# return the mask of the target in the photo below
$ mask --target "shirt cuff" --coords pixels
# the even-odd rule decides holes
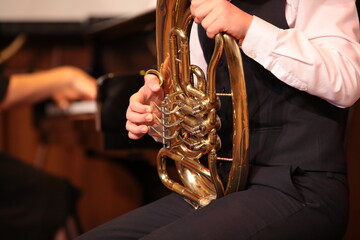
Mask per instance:
[[[255,16],[253,16],[252,22],[244,40],[242,43],[242,49],[247,56],[253,59],[265,67],[269,55],[272,53],[275,46],[280,29],[277,27]]]

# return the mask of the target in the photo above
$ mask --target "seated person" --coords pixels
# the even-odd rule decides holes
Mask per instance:
[[[222,32],[231,35],[241,44],[248,100],[250,138],[249,143],[249,175],[245,190],[231,193],[197,209],[187,202],[179,191],[116,218],[80,236],[78,240],[121,240],[125,239],[162,240],[204,239],[209,240],[229,239],[246,240],[294,240],[315,239],[342,240],[346,230],[348,217],[348,193],[345,156],[343,145],[348,109],[360,98],[360,28],[354,0],[318,0],[314,1],[288,0],[247,1],[239,0],[191,0],[190,11],[198,25],[190,35],[190,58],[192,64],[205,67],[210,64],[214,46],[214,36]],[[130,98],[126,128],[131,139],[139,139],[149,132],[149,127],[159,123],[154,116],[159,111],[151,106],[155,103],[159,106],[166,91],[158,85],[160,80],[150,74],[145,76],[145,84]],[[223,99],[219,113],[222,123],[222,151],[228,151],[231,146],[227,138],[231,138],[233,133],[230,124],[232,113],[231,104]],[[229,92],[229,72],[225,64],[219,63],[216,71],[218,92]],[[219,165],[219,177],[225,184],[229,175],[230,161]],[[186,102],[182,105],[174,102],[167,105],[165,112],[171,112],[172,108],[186,106]],[[163,1],[159,1],[161,13],[173,13]],[[165,132],[175,122],[165,120]],[[182,161],[181,152],[177,160]],[[182,116],[180,111],[173,115]],[[185,134],[178,138],[188,138]],[[168,22],[162,22],[166,27]]]
[[[54,239],[56,234],[65,224],[67,217],[73,213],[78,193],[77,189],[72,186],[67,180],[56,177],[46,173],[12,157],[0,153],[0,239],[45,240]],[[44,71],[26,74],[16,74],[12,75],[8,78],[3,77],[0,82],[0,112],[14,107],[30,105],[49,98],[53,98],[58,105],[63,108],[67,106],[71,101],[80,100],[94,100],[96,96],[96,83],[94,79],[83,71],[75,67],[63,66]]]

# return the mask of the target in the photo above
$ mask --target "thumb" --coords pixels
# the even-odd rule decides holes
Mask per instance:
[[[75,81],[73,84],[73,90],[77,92],[80,96],[79,97],[84,99],[85,100],[92,100],[96,99],[97,91],[96,83],[91,81],[83,80],[85,81]]]
[[[53,96],[53,99],[58,106],[59,107],[62,109],[66,109],[69,105],[70,104],[68,100],[67,99],[57,95]]]
[[[158,92],[161,88],[159,83],[160,81],[158,77],[154,74],[146,74],[144,77],[145,82],[145,86],[153,92]]]

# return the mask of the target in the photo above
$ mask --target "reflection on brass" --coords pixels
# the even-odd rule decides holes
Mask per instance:
[[[170,189],[182,195],[196,208],[205,206],[213,200],[245,188],[248,172],[248,152],[249,142],[248,119],[246,90],[241,56],[239,47],[235,39],[225,34],[218,34],[215,38],[215,49],[207,70],[207,80],[201,68],[190,64],[189,45],[189,35],[193,19],[190,13],[190,0],[158,0],[156,11],[156,26],[157,62],[159,71],[149,70],[151,74],[156,74],[161,81],[165,96],[160,106],[156,106],[161,113],[160,124],[151,129],[160,135],[164,147],[158,152],[157,163],[158,173],[164,185]],[[219,94],[216,93],[216,67],[224,51],[227,58],[232,93],[220,95],[232,97],[233,111],[233,131],[232,158],[221,158],[216,155],[222,144],[217,132],[220,128],[221,122],[216,112],[220,105]],[[231,168],[226,186],[220,179],[217,166],[219,161],[231,161]],[[181,183],[171,179],[168,173],[166,160],[174,160]],[[207,160],[206,167],[200,158]]]

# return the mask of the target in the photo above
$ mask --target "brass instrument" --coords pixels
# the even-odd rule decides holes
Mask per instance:
[[[215,39],[215,49],[207,71],[207,81],[204,73],[198,66],[190,65],[189,42],[188,38],[193,20],[189,8],[190,0],[158,0],[156,11],[157,62],[159,71],[149,69],[148,73],[153,73],[158,76],[162,85],[165,95],[164,99],[158,109],[163,116],[159,120],[161,129],[151,129],[160,135],[164,144],[157,157],[157,165],[159,176],[166,187],[182,195],[196,208],[206,206],[211,201],[227,194],[241,190],[245,188],[248,171],[248,154],[249,138],[248,123],[247,100],[242,62],[239,46],[233,38],[225,34],[218,34]],[[219,96],[225,96],[232,97],[233,111],[233,135],[232,158],[218,158],[217,153],[221,145],[217,132],[220,127],[220,120],[216,113],[219,106]],[[216,94],[216,67],[224,50],[227,58],[232,91],[228,94]],[[228,182],[225,188],[218,174],[217,161],[232,161],[231,169],[229,173]],[[175,163],[182,184],[170,179],[167,169],[167,159],[172,159]],[[204,166],[201,161],[202,156],[207,156],[208,166]]]

